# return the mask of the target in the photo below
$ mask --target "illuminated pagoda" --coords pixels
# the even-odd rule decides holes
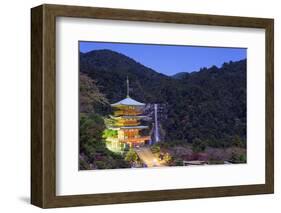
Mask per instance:
[[[111,134],[111,137],[107,137],[107,147],[111,150],[117,152],[122,152],[126,148],[130,148],[142,145],[146,143],[150,140],[150,136],[143,136],[142,131],[149,128],[147,127],[149,126],[141,125],[141,120],[147,118],[147,116],[142,115],[145,104],[137,101],[129,97],[129,81],[127,77],[127,97],[120,101],[111,105],[114,113],[110,117],[110,122],[108,122],[107,127],[109,130],[115,132],[115,134]]]

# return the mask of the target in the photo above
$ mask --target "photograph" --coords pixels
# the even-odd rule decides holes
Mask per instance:
[[[23,171],[30,171],[29,191],[31,204],[41,208],[55,208],[94,205],[137,203],[206,198],[258,195],[274,193],[274,114],[274,34],[275,24],[274,15],[247,14],[247,7],[237,7],[238,13],[220,13],[214,5],[210,4],[205,12],[185,10],[174,10],[169,7],[163,8],[151,7],[95,6],[44,4],[37,6],[33,4],[28,30],[30,30],[30,75],[28,79],[30,96],[30,126],[30,168]],[[26,47],[27,42],[20,42]],[[18,48],[10,48],[12,52]]]
[[[79,71],[79,118],[79,157],[78,161],[80,170],[123,169],[161,167],[190,166],[199,166],[241,164],[247,164],[247,48],[239,47],[193,46],[189,45],[126,43],[91,41],[78,41]]]

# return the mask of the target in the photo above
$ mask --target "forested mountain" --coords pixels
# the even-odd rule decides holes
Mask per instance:
[[[86,76],[93,80],[99,91],[106,99],[103,109],[107,113],[110,107],[108,103],[113,103],[126,97],[126,78],[129,77],[130,81],[130,96],[138,101],[146,103],[156,103],[165,104],[167,108],[167,119],[161,124],[166,133],[166,141],[172,143],[176,141],[193,142],[196,138],[205,141],[211,146],[216,147],[227,147],[239,139],[245,146],[246,132],[246,60],[224,63],[221,68],[215,67],[208,68],[203,68],[196,72],[188,73],[180,73],[175,76],[167,76],[147,67],[124,55],[110,50],[97,50],[86,53],[80,53],[80,75]],[[83,110],[87,111],[86,102],[87,98],[83,98],[83,94],[80,94],[80,100],[83,99]]]
[[[84,54],[80,54],[80,72],[88,74],[91,78],[96,80],[101,92],[103,92],[111,103],[123,99],[126,95],[126,81],[127,75],[130,80],[131,96],[136,99],[148,103],[167,101],[165,98],[159,99],[164,90],[167,90],[167,86],[171,86],[173,82],[173,79],[148,68],[128,57],[119,53],[108,50],[97,50],[99,51],[94,51]]]

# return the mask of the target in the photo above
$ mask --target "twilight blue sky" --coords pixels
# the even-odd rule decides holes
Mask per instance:
[[[197,71],[203,67],[210,67],[213,65],[220,67],[224,62],[235,61],[247,58],[247,48],[231,48],[190,46],[161,45],[141,44],[116,43],[100,42],[88,42],[80,41],[80,52],[85,53],[94,50],[105,49],[109,49],[123,54],[146,66],[166,75],[173,75],[179,72],[188,72]]]

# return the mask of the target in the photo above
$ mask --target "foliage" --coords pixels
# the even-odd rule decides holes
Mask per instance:
[[[183,166],[183,161],[181,160],[175,160],[175,161],[174,165],[177,166]]]
[[[164,160],[166,164],[170,164],[173,160],[171,155],[168,153],[164,153],[163,157],[163,161]]]
[[[102,117],[98,115],[93,113],[88,115],[86,114],[80,113],[80,145],[82,146],[89,143],[93,143],[95,142],[97,143],[103,140],[101,136],[103,131],[104,131],[105,127]],[[84,147],[79,147],[82,148]]]
[[[197,138],[193,141],[192,146],[192,151],[196,153],[205,151],[206,147],[206,143],[198,138]]]
[[[99,90],[97,86],[95,81],[87,75],[82,73],[80,73],[79,85],[80,85],[79,97],[80,105],[80,112],[88,113],[92,113],[95,111],[99,111],[103,110],[99,108],[105,108],[109,105],[108,101],[105,97]]]
[[[246,156],[243,154],[238,153],[234,151],[233,150],[230,161],[233,163],[246,163]]]
[[[160,146],[156,144],[152,146],[151,145],[151,150],[153,154],[156,154],[160,152]]]
[[[109,138],[115,138],[119,135],[118,134],[117,130],[107,129],[106,128],[103,132],[103,135],[102,136],[104,139]]]
[[[80,139],[79,144],[80,148],[79,167],[81,170],[86,169],[100,169],[123,168],[127,168],[131,165],[125,161],[121,155],[112,152],[106,148],[106,143],[102,137],[105,131],[105,127],[103,119],[100,115],[93,113],[90,114],[80,113],[80,132],[79,130]]]
[[[246,148],[246,141],[242,139],[237,135],[236,134],[233,138],[233,142],[232,140],[233,144],[233,146],[237,147]]]
[[[130,162],[132,163],[140,161],[139,160],[139,158],[136,152],[132,149],[131,149],[126,153],[125,160]]]
[[[89,162],[88,164],[84,159],[85,158],[80,157],[79,160],[79,169],[82,170],[87,170],[91,169],[90,164],[89,166]]]
[[[163,147],[167,146],[169,147],[182,146],[187,144],[187,141],[185,140],[169,140],[165,141],[166,142],[160,144],[162,148]]]
[[[246,163],[246,156],[242,154],[239,156],[239,159],[240,163]]]

